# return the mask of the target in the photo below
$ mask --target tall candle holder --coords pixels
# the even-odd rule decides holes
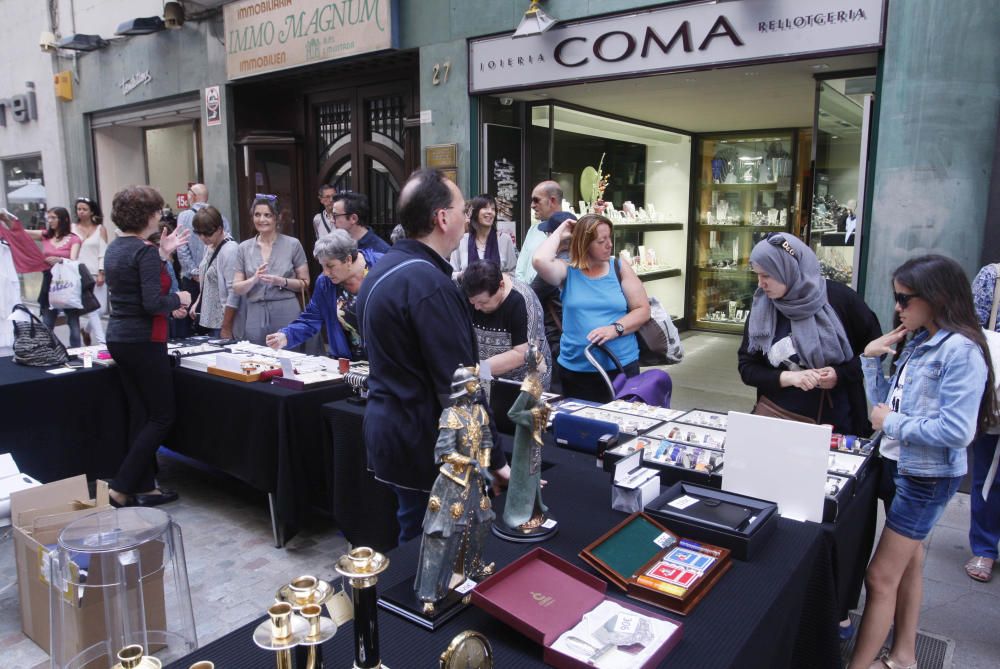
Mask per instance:
[[[354,614],[355,669],[388,669],[381,661],[379,649],[377,598],[375,586],[379,575],[389,567],[389,559],[384,555],[366,547],[359,547],[351,550],[339,559],[335,568],[337,572],[346,578],[350,582]]]

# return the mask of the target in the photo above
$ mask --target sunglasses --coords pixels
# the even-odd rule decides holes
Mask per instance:
[[[894,292],[894,296],[895,302],[899,304],[902,309],[906,309],[909,303],[912,298],[919,297],[919,295],[914,293],[910,294]]]

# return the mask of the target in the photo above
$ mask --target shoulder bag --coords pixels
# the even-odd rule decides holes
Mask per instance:
[[[22,304],[14,305],[13,311],[22,311],[30,318],[26,321],[14,321],[13,325],[15,334],[13,349],[14,353],[13,359],[15,363],[28,366],[45,367],[51,367],[66,364],[70,359],[64,346],[53,334],[43,322]]]
[[[647,296],[650,306],[650,319],[640,327],[636,334],[640,348],[640,362],[645,366],[668,364],[675,364],[681,362],[684,353],[679,333],[668,312],[656,298]],[[617,257],[612,260],[619,283],[621,285],[621,269]]]

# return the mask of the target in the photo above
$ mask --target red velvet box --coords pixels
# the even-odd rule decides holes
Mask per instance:
[[[481,583],[472,592],[472,603],[519,631],[544,647],[543,658],[546,664],[561,669],[589,669],[591,665],[552,648],[552,644],[565,632],[578,623],[584,615],[609,597],[605,596],[606,582],[541,548],[536,548]],[[622,600],[614,599],[615,604],[640,614],[676,625],[676,629],[638,669],[657,667],[680,640],[683,634],[683,623]]]

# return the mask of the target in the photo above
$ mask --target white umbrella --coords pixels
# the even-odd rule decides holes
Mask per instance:
[[[22,203],[40,201],[46,201],[46,189],[44,185],[40,183],[31,183],[16,189],[7,194],[7,200],[12,203],[17,202]]]

